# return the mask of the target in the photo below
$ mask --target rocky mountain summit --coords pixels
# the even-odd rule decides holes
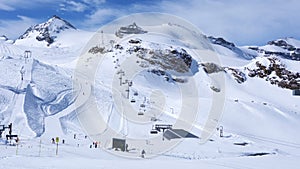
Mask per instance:
[[[51,45],[55,40],[58,34],[66,30],[76,30],[76,28],[71,24],[65,20],[55,15],[54,16],[47,21],[47,22],[36,25],[31,27],[26,30],[24,34],[19,37],[17,41],[19,40],[26,39],[35,39],[38,41],[43,41],[47,43],[47,46]]]

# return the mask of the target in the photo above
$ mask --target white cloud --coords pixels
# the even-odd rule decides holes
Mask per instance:
[[[126,15],[126,12],[118,9],[112,8],[107,8],[103,9],[100,9],[96,10],[93,14],[89,15],[87,15],[87,18],[83,24],[85,24],[82,26],[88,29],[98,30],[99,26],[107,22],[122,16]]]
[[[68,11],[83,12],[88,9],[88,6],[82,3],[73,1],[66,1],[66,3],[64,4],[60,4],[61,8],[61,10]]]
[[[300,35],[299,31],[300,27],[298,11],[298,7],[300,6],[300,1],[296,0],[288,0],[284,1],[280,0],[267,0],[263,1],[259,0],[254,0],[250,1],[246,0],[229,0],[225,1],[221,0],[179,0],[175,1],[171,0],[164,0],[160,1],[148,3],[137,2],[117,9],[101,7],[90,15],[87,15],[87,20],[83,23],[87,23],[91,26],[98,26],[112,19],[128,14],[138,12],[158,12],[169,13],[186,19],[195,25],[206,34],[210,35],[223,37],[240,45],[248,45],[263,44],[270,40],[282,37],[291,36],[300,39]],[[82,0],[86,3],[94,1],[95,0]]]
[[[106,2],[105,0],[88,0],[72,1],[66,0],[58,6],[62,7],[60,9],[60,10],[65,11],[81,12],[85,12],[87,10],[96,9],[102,5],[102,4]]]
[[[152,2],[151,6],[149,2],[146,6],[145,3],[139,4],[141,3],[133,3],[128,5],[124,5],[118,8],[114,8],[109,6],[105,6],[104,4],[107,0],[82,0],[86,3],[90,4],[91,5],[93,4],[99,7],[96,10],[91,13],[86,15],[86,20],[80,24],[83,29],[88,29],[93,31],[97,30],[104,24],[120,17],[122,17],[128,15],[132,13],[141,12],[152,12],[155,8],[156,10],[154,11],[159,11],[160,8],[153,3]]]
[[[37,6],[40,6],[48,4],[54,4],[64,1],[62,0],[1,0],[0,5],[0,10],[12,11],[18,9],[30,9]]]
[[[85,21],[72,20],[83,29],[90,28],[98,29],[101,25],[106,23],[111,20],[131,13],[148,11],[169,13],[186,19],[198,27],[206,34],[210,35],[223,37],[240,45],[250,44],[262,44],[266,42],[280,37],[293,36],[300,39],[300,28],[298,7],[300,6],[300,1],[296,0],[267,0],[263,1],[259,0],[229,0],[225,1],[221,0],[180,0],[174,1],[170,0],[154,1],[150,3],[143,3],[143,1],[129,4],[118,8],[114,8],[108,5],[105,0],[75,0],[71,1],[61,0],[32,0],[28,1],[22,0],[0,0],[0,10],[12,10],[22,8],[31,8],[39,6],[45,6],[45,4],[61,4],[60,9],[76,12],[80,12],[84,11]],[[0,21],[1,32],[11,32],[13,31],[3,29],[4,21]],[[9,20],[8,23],[21,22],[21,18],[16,21]],[[28,20],[24,24],[29,25]]]
[[[83,2],[90,5],[97,6],[106,2],[106,0],[83,0]]]
[[[24,16],[18,16],[19,19],[17,20],[0,20],[0,30],[1,34],[3,34],[7,36],[7,37],[11,39],[15,39],[19,37],[20,35],[24,33],[26,29],[33,25],[34,25],[39,22],[38,21],[34,19]]]
[[[300,23],[296,22],[299,20],[298,9],[300,5],[300,1],[294,0],[281,1],[279,0],[267,0],[263,1],[257,0],[248,1],[238,0],[231,0],[227,1],[215,0],[210,1],[206,0],[182,0],[180,1],[164,1],[159,4],[162,12],[170,13],[184,18],[196,25],[207,34],[210,34],[216,36],[221,36],[238,43],[239,44],[252,44],[262,43],[275,38],[287,36],[296,36],[300,37],[299,32]]]
[[[8,5],[4,2],[0,2],[0,10],[11,11],[16,10],[14,8]]]

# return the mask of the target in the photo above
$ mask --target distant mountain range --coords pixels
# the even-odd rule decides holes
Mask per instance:
[[[300,61],[300,41],[292,38],[286,38],[269,41],[265,46],[244,46],[240,47],[235,45],[235,44],[224,39],[220,37],[207,36],[207,38],[212,44],[221,46],[230,50],[237,54],[239,57],[247,59],[252,59],[259,55],[263,55],[267,56],[274,55],[283,58]],[[63,19],[55,15],[44,23],[38,24],[27,29],[19,38],[14,41],[14,44],[21,45],[29,46],[48,47],[63,43],[64,42],[59,42],[59,36],[70,32],[74,32],[73,37],[76,37],[76,32],[80,32],[77,28],[67,21]],[[3,41],[7,41],[7,38],[4,34],[0,39]]]

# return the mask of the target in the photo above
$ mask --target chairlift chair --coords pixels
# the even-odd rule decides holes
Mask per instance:
[[[150,134],[158,134],[158,131],[153,129],[150,131]]]
[[[158,134],[158,129],[157,131],[154,125],[153,125],[151,130],[150,133],[151,134]]]
[[[131,103],[135,103],[136,102],[135,99],[131,99]]]

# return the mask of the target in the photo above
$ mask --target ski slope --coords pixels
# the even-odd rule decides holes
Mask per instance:
[[[115,33],[122,26],[134,27],[133,23],[125,21],[116,27],[104,27],[104,34],[98,31],[93,37],[91,32],[74,29],[61,31],[51,45],[47,45],[35,38],[38,33],[34,31],[28,38],[21,39],[14,44],[0,42],[0,124],[13,123],[13,134],[19,134],[20,142],[17,147],[13,141],[8,142],[0,138],[0,168],[6,169],[49,168],[57,169],[70,168],[135,168],[142,166],[146,168],[214,168],[218,169],[229,168],[286,168],[297,169],[300,164],[300,139],[297,134],[300,129],[300,97],[293,96],[291,90],[278,87],[261,78],[248,76],[248,69],[256,68],[256,63],[270,64],[268,59],[260,55],[251,60],[243,59],[236,52],[222,46],[210,43],[203,34],[190,30],[194,26],[168,23],[151,25],[136,24],[149,32],[138,30],[144,34],[125,34],[123,38],[116,37]],[[176,128],[184,129],[200,137],[168,140],[163,137],[163,133],[149,134],[155,124],[171,124]],[[238,83],[230,71],[217,71],[209,74],[201,64],[213,62],[221,67],[232,68],[245,74],[246,80],[242,83]],[[127,139],[128,152],[117,151],[112,148],[112,138]],[[278,62],[285,64],[288,71],[299,72],[299,62],[281,57]],[[220,95],[224,96],[217,108],[220,113],[211,118],[210,113],[216,109],[214,100]],[[51,138],[60,138],[58,152],[56,156],[56,144],[51,144]],[[24,50],[31,51],[31,58],[24,58]],[[206,123],[213,120],[212,127],[206,129]],[[299,45],[297,40],[289,40],[295,46]],[[98,147],[94,149],[93,142],[99,142]],[[247,49],[240,48],[244,53],[251,52]],[[140,156],[144,149],[146,159]],[[63,22],[59,22],[59,27],[64,27]],[[224,77],[223,81],[215,77]],[[275,47],[271,50],[281,51]],[[3,136],[9,132],[5,131]]]

